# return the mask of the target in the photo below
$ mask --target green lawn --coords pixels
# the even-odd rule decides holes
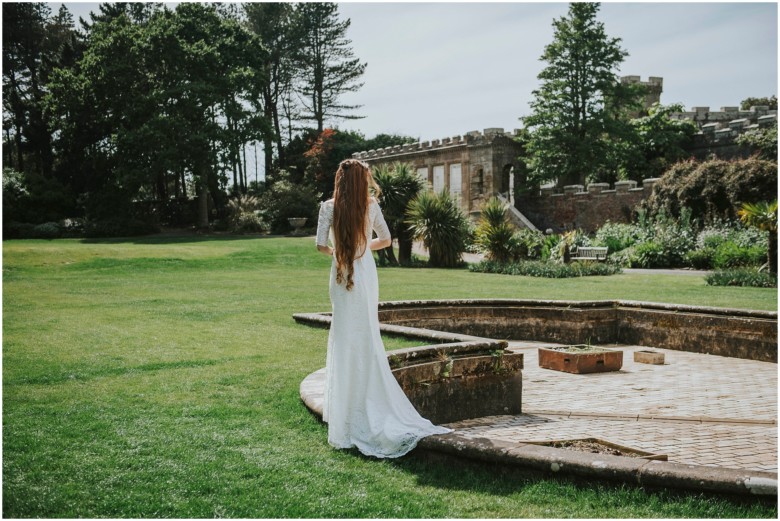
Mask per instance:
[[[7,241],[3,243],[3,513],[5,517],[541,517],[777,517],[777,505],[697,494],[678,494],[618,486],[529,479],[518,472],[426,461],[412,455],[395,461],[378,461],[328,447],[325,427],[299,402],[298,385],[307,374],[324,366],[327,331],[295,324],[292,313],[328,310],[328,259],[315,252],[313,239],[151,238],[123,241]],[[554,280],[472,273],[465,270],[380,269],[380,295],[383,300],[454,298],[628,299],[777,310],[775,289],[708,287],[700,277],[631,275]],[[408,341],[387,338],[389,348],[409,345]]]

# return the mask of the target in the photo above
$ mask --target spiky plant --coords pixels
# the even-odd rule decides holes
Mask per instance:
[[[514,230],[506,215],[506,205],[495,197],[491,197],[481,206],[480,222],[476,231],[476,243],[486,255],[488,259],[500,263],[507,263],[514,260],[518,252],[518,242],[515,237]]]
[[[419,193],[424,187],[424,183],[416,174],[411,165],[404,163],[395,163],[390,166],[382,165],[374,170],[374,177],[381,190],[380,203],[386,220],[393,236],[398,240],[399,248],[399,261],[402,265],[410,262],[411,258],[413,238],[408,226],[405,221],[405,216],[408,205]]]
[[[738,212],[739,217],[744,224],[769,232],[767,262],[770,273],[777,274],[777,217],[778,203],[776,199],[774,202],[743,203],[741,208]]]
[[[461,261],[461,254],[465,249],[469,234],[468,220],[457,203],[445,189],[438,193],[423,191],[410,203],[406,214],[407,218],[406,222],[414,238],[422,240],[429,253],[429,265],[436,267],[456,267]]]
[[[256,196],[238,194],[240,195],[228,200],[229,218],[230,227],[233,232],[257,232],[262,231],[263,226],[262,221],[255,211],[259,208],[259,200]]]

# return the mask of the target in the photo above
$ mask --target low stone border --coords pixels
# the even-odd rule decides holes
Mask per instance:
[[[777,362],[777,313],[769,312],[624,301],[557,301],[493,299],[483,300],[408,301],[379,303],[381,332],[436,342],[430,345],[387,352],[389,358],[405,363],[418,363],[433,359],[442,354],[507,347],[506,341],[468,334],[492,328],[491,320],[502,322],[504,327],[510,327],[509,319],[522,317],[533,322],[563,317],[567,323],[576,326],[566,334],[580,334],[584,327],[574,319],[585,319],[585,326],[591,326],[594,318],[590,313],[600,313],[595,322],[617,343],[615,336],[639,325],[628,337],[634,340],[651,326],[671,328],[661,338],[666,340],[683,331],[686,344],[652,345],[673,349],[693,346],[691,342],[705,340],[725,331],[724,326],[735,325],[736,335],[727,335],[727,342],[742,339],[742,343],[731,356]],[[486,462],[508,464],[552,475],[567,475],[616,481],[644,486],[687,489],[740,495],[777,496],[777,473],[684,464],[581,452],[526,443],[513,444],[484,439],[470,439],[455,433],[431,436],[420,441],[418,448],[427,451]],[[322,417],[322,393],[325,375],[322,368],[304,379],[300,387],[302,401],[317,416]],[[295,321],[325,327],[330,325],[330,313],[294,314]],[[762,349],[750,350],[749,341],[761,341]],[[708,352],[705,346],[694,346],[693,352]],[[433,329],[433,325],[461,332],[451,332]],[[546,340],[543,329],[530,329],[543,332],[542,337],[525,339]],[[528,332],[527,324],[521,330]],[[457,313],[466,309],[470,313]],[[422,324],[428,327],[411,327]],[[642,316],[631,311],[647,314]]]

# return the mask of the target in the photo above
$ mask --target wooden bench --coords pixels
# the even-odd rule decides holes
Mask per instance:
[[[608,247],[576,247],[572,249],[570,259],[573,261],[579,261],[583,260],[590,261],[594,260],[597,261],[605,261],[608,253]]]

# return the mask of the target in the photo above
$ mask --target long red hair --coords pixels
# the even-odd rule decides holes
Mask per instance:
[[[375,195],[379,196],[379,190],[374,180],[370,169],[366,163],[353,159],[348,159],[341,162],[335,176],[333,227],[335,243],[335,253],[337,273],[336,282],[340,284],[346,282],[346,289],[350,291],[353,286],[353,260],[365,254],[365,249],[370,238],[365,236],[365,228],[370,198],[369,187],[373,188]]]

